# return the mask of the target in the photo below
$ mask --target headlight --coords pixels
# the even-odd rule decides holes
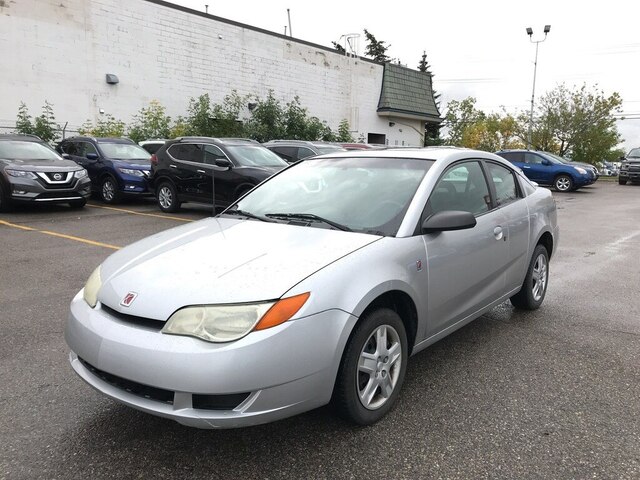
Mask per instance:
[[[574,167],[579,173],[585,175],[583,174],[587,174],[587,172],[584,168],[578,167]]]
[[[85,169],[81,169],[74,172],[74,176],[76,179],[80,179],[85,177],[87,176],[87,172]]]
[[[142,170],[123,168],[118,168],[119,171],[124,174],[128,174],[129,175],[142,177],[144,174]]]
[[[163,333],[196,337],[206,341],[218,343],[236,341],[254,330],[260,330],[273,327],[287,321],[302,307],[309,297],[310,293],[306,293],[272,302],[249,304],[198,306],[185,307],[174,313],[169,319],[162,330]]]
[[[37,178],[35,174],[33,172],[27,171],[9,169],[5,169],[5,172],[10,176],[15,177],[28,178],[35,179]]]
[[[97,267],[92,273],[86,283],[84,288],[83,295],[84,300],[93,308],[97,305],[97,296],[100,289],[102,285],[100,273],[100,267]]]

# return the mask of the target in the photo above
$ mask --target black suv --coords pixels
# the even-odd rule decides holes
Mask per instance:
[[[625,185],[629,180],[632,183],[640,183],[640,148],[633,148],[625,157],[621,157],[621,164],[618,179],[620,185]]]
[[[150,154],[132,140],[125,138],[106,138],[80,137],[67,138],[57,145],[58,152],[82,166],[88,171],[93,190],[98,193],[105,203],[116,203],[125,195],[149,195],[150,191],[148,187],[147,179],[150,171]]]
[[[308,157],[339,151],[347,151],[347,149],[338,144],[328,142],[318,141],[284,140],[273,140],[262,144],[267,148],[275,153],[289,163],[293,163]]]
[[[155,192],[160,209],[165,212],[176,212],[183,202],[213,203],[214,185],[216,209],[226,207],[257,185],[288,165],[279,157],[253,140],[232,138],[184,137],[169,141],[153,155],[150,182]]]
[[[74,162],[64,159],[47,144],[37,137],[29,135],[0,135],[0,211],[8,211],[14,203],[67,203],[72,207],[83,207],[91,193],[90,182],[85,169],[80,167]]]

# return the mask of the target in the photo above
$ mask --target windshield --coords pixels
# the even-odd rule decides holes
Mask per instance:
[[[46,146],[36,142],[18,141],[0,141],[0,158],[15,160],[27,160],[31,161],[46,160],[61,160],[61,157],[52,149]]]
[[[627,156],[629,158],[640,158],[640,148],[634,148],[636,149],[632,149]]]
[[[100,143],[99,146],[105,156],[114,159],[124,160],[143,159],[150,159],[150,154],[140,146],[126,143]]]
[[[229,145],[225,147],[233,155],[233,159],[241,166],[254,167],[284,167],[289,164],[276,154],[266,148],[259,145]]]
[[[433,163],[429,160],[398,158],[357,158],[344,158],[310,159],[295,165],[275,176],[243,198],[234,208],[261,217],[317,227],[332,228],[331,223],[345,227],[341,229],[374,234],[392,236],[396,234],[412,199],[424,176]],[[308,217],[296,220],[294,215],[290,215],[288,219],[281,214],[300,214]],[[318,217],[324,221],[308,220],[312,216]]]

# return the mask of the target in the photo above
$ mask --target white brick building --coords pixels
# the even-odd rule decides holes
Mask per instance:
[[[102,110],[126,122],[152,99],[158,100],[172,117],[184,115],[189,98],[208,92],[213,102],[219,102],[234,89],[241,95],[256,95],[264,99],[270,89],[283,104],[298,96],[303,107],[335,129],[342,119],[348,119],[355,139],[363,135],[366,141],[386,142],[392,145],[421,145],[425,122],[439,122],[429,75],[394,65],[384,66],[366,59],[344,56],[328,48],[156,0],[0,0],[0,44],[2,48],[0,86],[0,131],[5,132],[14,126],[19,103],[24,100],[33,116],[39,113],[45,99],[53,104],[57,120],[72,132],[88,119],[95,121]],[[115,74],[120,81],[116,84],[107,84],[105,74]]]

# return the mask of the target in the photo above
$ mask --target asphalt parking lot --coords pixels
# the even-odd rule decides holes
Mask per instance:
[[[69,303],[94,268],[112,252],[150,234],[207,216],[210,210],[197,206],[173,215],[163,215],[152,202],[136,201],[109,208],[95,201],[80,211],[64,207],[22,208],[0,218],[0,478],[461,478],[609,478],[613,479],[640,478],[640,187],[601,181],[590,187],[568,194],[556,194],[561,232],[560,246],[552,260],[549,290],[542,308],[535,312],[517,312],[507,303],[441,341],[411,359],[402,395],[395,409],[377,425],[364,428],[351,426],[336,418],[328,407],[272,424],[238,430],[195,430],[124,407],[93,391],[71,371],[63,331]]]

